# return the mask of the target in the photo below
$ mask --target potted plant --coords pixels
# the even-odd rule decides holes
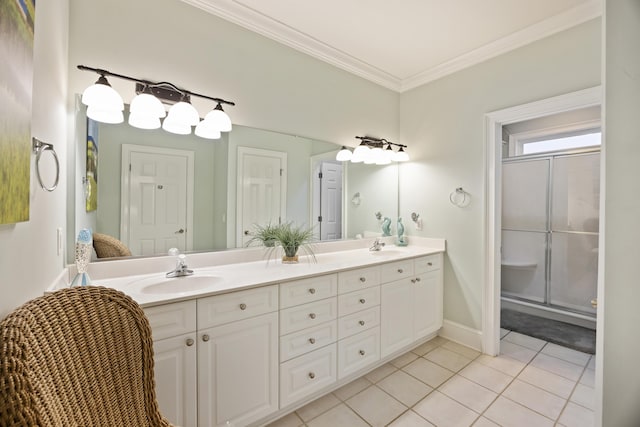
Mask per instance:
[[[283,263],[298,263],[298,251],[301,249],[315,260],[315,256],[311,244],[314,240],[313,228],[302,226],[296,226],[291,222],[281,224],[263,226],[257,225],[254,226],[255,230],[252,234],[252,238],[248,244],[257,243],[269,248],[271,252],[278,247],[282,248],[283,254],[282,259]]]

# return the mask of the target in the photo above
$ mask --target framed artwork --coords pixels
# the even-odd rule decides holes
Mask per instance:
[[[97,122],[87,117],[87,136],[86,159],[86,211],[91,212],[97,210],[98,180],[98,134],[99,130]]]
[[[0,224],[29,221],[31,134],[34,21],[35,17],[35,0],[0,0],[0,55],[3,64],[0,68]]]

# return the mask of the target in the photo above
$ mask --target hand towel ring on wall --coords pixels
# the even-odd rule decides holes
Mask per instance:
[[[461,186],[452,191],[449,196],[450,202],[454,205],[458,207],[463,207],[467,206],[470,201],[470,194],[465,191]]]
[[[59,181],[60,169],[59,160],[56,152],[53,145],[44,142],[37,139],[38,138],[32,137],[32,149],[34,154],[36,154],[35,166],[36,172],[36,176],[41,187],[44,190],[51,192],[55,190],[57,186]],[[51,151],[52,154],[55,161],[55,165],[56,171],[55,176],[55,180],[52,186],[48,187],[43,183],[42,178],[40,172],[40,165],[39,165],[41,156],[44,151]]]

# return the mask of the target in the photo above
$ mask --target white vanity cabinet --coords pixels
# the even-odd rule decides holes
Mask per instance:
[[[390,282],[381,284],[381,356],[385,357],[438,330],[442,325],[442,253],[407,261],[401,261],[383,265],[382,277]]]
[[[173,424],[185,427],[195,427],[197,423],[197,378],[196,363],[197,359],[196,332],[196,300],[170,304],[148,308],[144,310],[152,329],[154,352],[156,395],[161,413]]]

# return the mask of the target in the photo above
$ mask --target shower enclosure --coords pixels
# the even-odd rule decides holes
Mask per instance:
[[[548,312],[564,313],[573,318],[595,319],[596,309],[591,305],[596,296],[597,285],[599,205],[600,185],[600,150],[581,150],[579,151],[503,159],[502,172],[503,181],[502,216],[502,264],[501,275],[503,300],[540,308]]]

